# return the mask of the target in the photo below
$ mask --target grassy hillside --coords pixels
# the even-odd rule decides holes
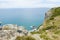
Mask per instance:
[[[60,7],[56,7],[58,8],[53,8],[49,10],[46,14],[46,17],[44,22],[42,26],[44,27],[41,27],[38,29],[39,31],[30,32],[33,34],[40,34],[40,38],[43,40],[60,40],[60,35],[59,37],[60,33]]]
[[[60,40],[60,35],[59,37],[60,33],[60,7],[56,8],[54,8],[50,9],[47,13],[47,15],[50,14],[52,14],[47,17],[49,18],[46,18],[44,24],[43,23],[43,28],[41,29],[39,29],[40,35],[41,33],[40,37],[44,39],[42,40]],[[50,12],[51,13],[49,13],[49,12]]]

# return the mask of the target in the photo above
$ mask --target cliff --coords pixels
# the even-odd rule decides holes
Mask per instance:
[[[43,39],[41,40],[60,40],[60,35],[59,37],[60,33],[60,7],[56,7],[58,8],[53,8],[48,11],[45,15],[45,20],[42,26],[44,27],[41,28],[40,26],[39,32],[41,35],[39,36]]]
[[[44,24],[43,22],[42,27],[41,25],[38,29],[38,31],[30,32],[34,35],[35,34],[41,34],[39,35],[40,39],[41,40],[60,40],[60,35],[59,37],[60,33],[60,7],[55,7],[57,8],[52,8],[46,12],[45,17]]]

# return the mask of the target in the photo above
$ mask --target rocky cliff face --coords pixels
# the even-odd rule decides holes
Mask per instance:
[[[53,25],[54,23],[58,23],[55,21],[59,21],[60,16],[59,18],[60,14],[60,7],[56,8],[53,8],[49,10],[46,14],[45,19],[45,23],[47,27],[47,23],[49,25]],[[54,21],[54,22],[53,23],[53,21]]]
[[[40,28],[39,31],[41,35],[39,36],[43,39],[41,40],[60,40],[60,35],[59,37],[60,33],[60,7],[56,7],[58,8],[53,8],[48,11],[45,15],[46,15],[45,19],[42,30],[40,26]]]
[[[0,27],[0,40],[15,40],[17,36],[23,36],[27,35],[27,33],[28,31],[23,28],[23,27],[15,25],[16,24],[5,24],[7,25],[2,25],[4,26]]]
[[[47,11],[49,12],[46,12],[45,17],[45,19],[43,25],[38,28],[38,31],[31,32],[33,35],[36,34],[34,35],[41,34],[39,35],[40,39],[41,40],[60,40],[60,35],[59,37],[60,33],[60,7],[55,7],[57,8],[53,8]],[[39,39],[39,38],[38,37],[38,39]]]

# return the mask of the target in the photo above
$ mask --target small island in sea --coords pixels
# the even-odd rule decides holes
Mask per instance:
[[[1,25],[2,22],[0,22],[0,26],[1,24],[0,29],[0,40],[60,40],[60,35],[59,37],[60,33],[60,7],[54,7],[56,8],[52,8],[46,12],[45,11],[45,16],[44,21],[41,26],[41,23],[40,26],[37,27],[37,29],[34,25],[30,27],[32,27],[32,30],[28,30],[22,25],[23,26],[19,26],[16,24],[7,24]]]

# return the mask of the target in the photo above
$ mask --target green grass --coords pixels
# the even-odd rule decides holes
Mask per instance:
[[[33,34],[40,34],[40,32],[38,30],[37,32],[33,31],[33,32],[30,33]]]
[[[23,37],[17,36],[15,40],[34,40],[36,39],[30,36],[21,36]]]
[[[39,36],[45,40],[52,40],[46,35],[48,34],[42,34]]]

